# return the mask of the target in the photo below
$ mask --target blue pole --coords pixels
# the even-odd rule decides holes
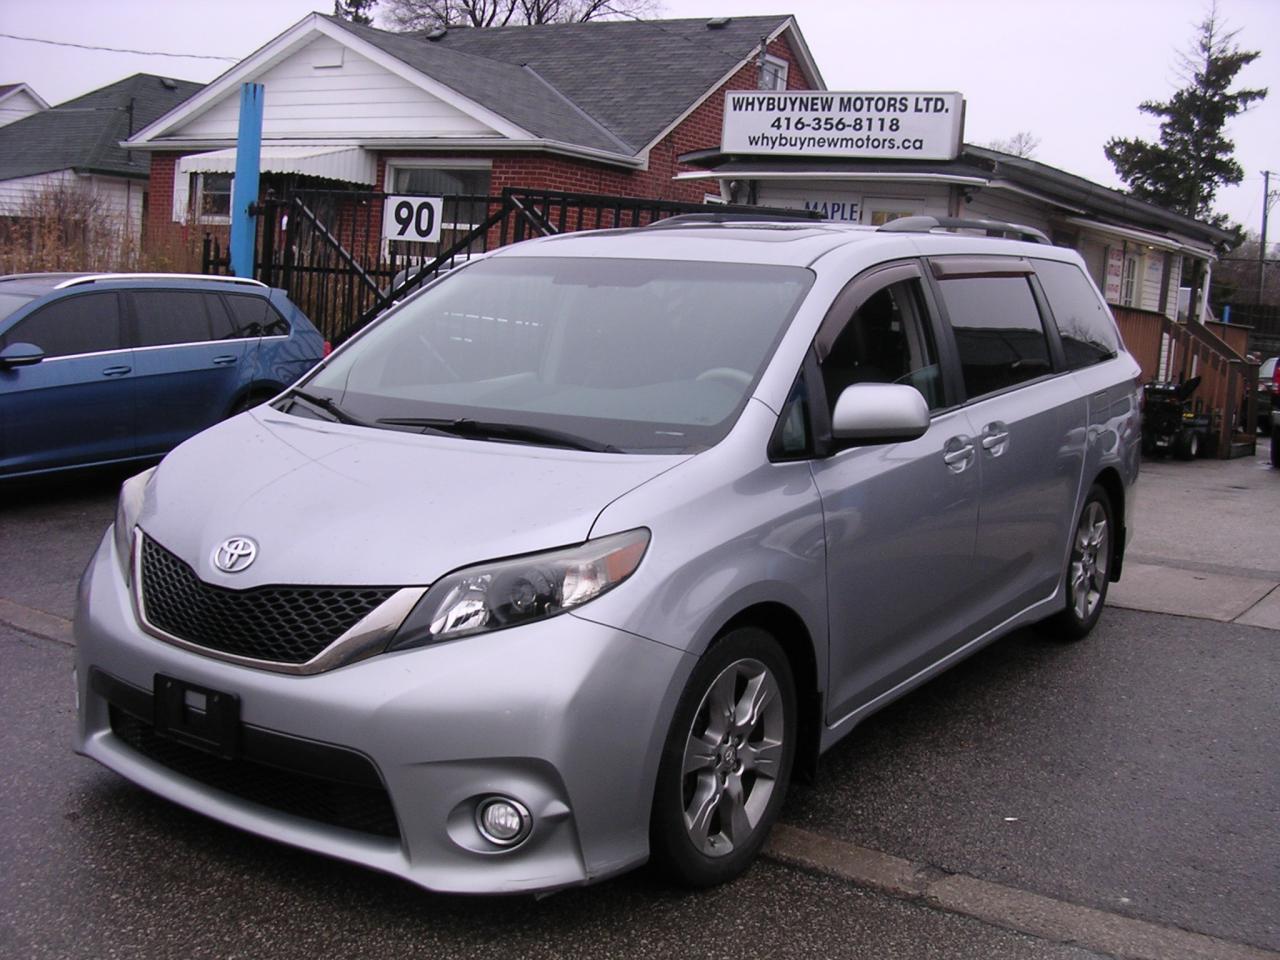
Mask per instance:
[[[250,213],[250,205],[256,203],[259,191],[260,155],[265,89],[262,84],[244,83],[241,92],[236,162],[232,196],[232,219],[230,243],[230,261],[233,274],[240,277],[253,277],[255,229],[254,215]]]

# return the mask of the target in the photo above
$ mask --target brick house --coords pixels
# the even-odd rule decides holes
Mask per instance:
[[[678,158],[719,143],[725,89],[823,89],[823,81],[794,19],[789,16],[597,22],[397,34],[313,13],[128,140],[127,147],[150,155],[149,237],[228,223],[241,83],[254,80],[266,86],[261,170],[265,188],[285,185],[331,187],[450,196],[494,196],[507,186],[701,202],[707,186],[674,178],[691,169]]]

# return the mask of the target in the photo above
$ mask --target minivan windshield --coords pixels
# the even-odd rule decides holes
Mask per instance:
[[[680,452],[700,450],[719,441],[733,425],[814,276],[804,268],[727,263],[577,258],[493,258],[457,270],[406,303],[318,371],[302,388],[311,400],[299,412],[397,429],[439,430],[460,436],[627,452]]]

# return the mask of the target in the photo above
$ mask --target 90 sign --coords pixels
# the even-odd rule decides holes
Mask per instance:
[[[443,198],[413,196],[392,196],[385,199],[383,215],[383,239],[420,242],[438,242],[440,238]]]

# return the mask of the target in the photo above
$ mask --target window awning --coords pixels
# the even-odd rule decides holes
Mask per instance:
[[[377,163],[374,155],[360,147],[323,145],[275,145],[263,144],[260,156],[260,171],[275,173],[292,173],[334,180],[372,185],[376,183]],[[179,160],[179,171],[183,173],[234,173],[236,162],[236,148],[231,148],[185,156]]]

